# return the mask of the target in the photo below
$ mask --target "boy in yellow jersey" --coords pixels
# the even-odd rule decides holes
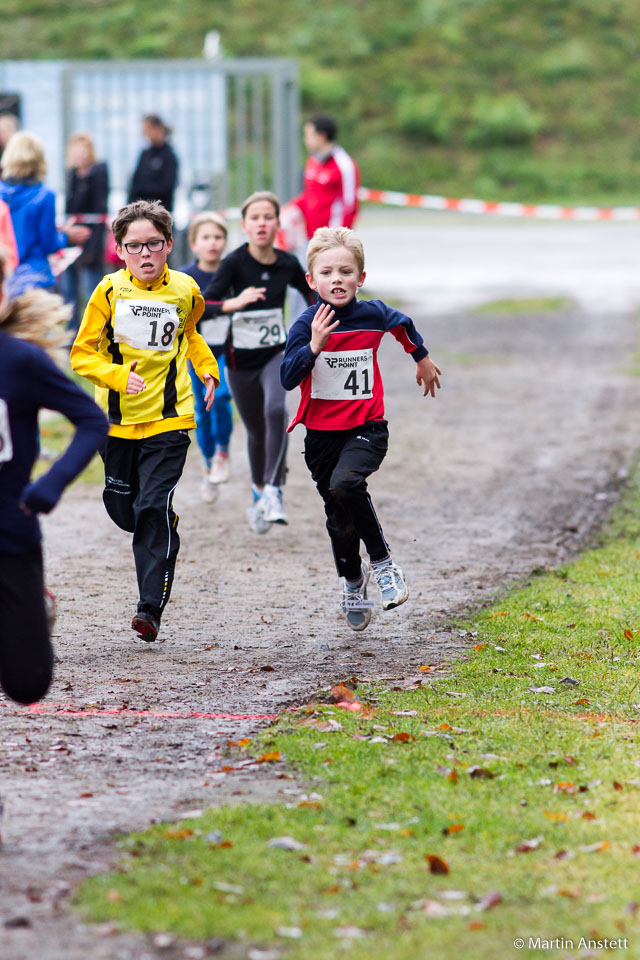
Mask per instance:
[[[206,388],[206,409],[210,410],[219,378],[216,359],[196,328],[205,305],[196,282],[185,274],[168,268],[166,262],[172,247],[172,217],[159,201],[136,201],[121,209],[112,226],[117,251],[126,267],[105,277],[92,294],[71,352],[72,369],[96,384],[96,400],[109,416],[109,435],[101,452],[105,467],[104,505],[117,526],[133,534],[133,548],[140,598],[131,626],[145,642],[156,640],[162,614],[170,595],[179,543],[177,531],[178,518],[172,507],[173,493],[181,476],[190,440],[188,430],[195,427],[192,390],[186,361],[188,357]]]

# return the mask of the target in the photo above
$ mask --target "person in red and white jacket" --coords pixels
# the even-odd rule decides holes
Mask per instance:
[[[281,383],[289,391],[300,385],[302,399],[288,430],[302,422],[307,428],[304,450],[306,463],[324,503],[328,530],[338,574],[343,580],[342,611],[351,629],[362,630],[370,623],[372,602],[366,599],[367,581],[372,574],[380,590],[383,609],[391,609],[408,600],[409,592],[401,569],[394,562],[367,489],[367,478],[379,468],[387,452],[388,430],[384,414],[383,387],[376,355],[384,333],[390,332],[415,362],[415,379],[425,395],[435,396],[441,371],[431,359],[421,337],[410,318],[380,300],[358,301],[355,295],[365,280],[363,246],[353,231],[340,227],[317,229],[307,249],[307,284],[318,293],[319,303],[308,308],[291,326],[280,370]],[[369,558],[360,558],[361,541]]]
[[[308,239],[312,237],[316,229],[326,226],[343,226],[351,228],[354,224],[358,210],[357,192],[359,185],[359,171],[355,162],[343,148],[336,143],[337,127],[334,118],[328,115],[315,115],[304,124],[304,142],[309,155],[304,174],[304,188],[302,193],[291,201],[303,214]]]

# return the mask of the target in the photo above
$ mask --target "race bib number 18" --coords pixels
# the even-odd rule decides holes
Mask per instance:
[[[13,453],[12,438],[10,428],[8,409],[6,402],[0,398],[0,464],[11,461],[13,457]]]
[[[321,352],[317,358],[312,373],[311,398],[338,401],[370,398],[373,393],[374,374],[373,361],[373,348],[359,350],[339,352]]]
[[[169,351],[173,348],[180,322],[177,311],[177,305],[161,301],[117,299],[116,304],[114,322],[114,338],[116,342],[125,343],[133,349],[155,351]]]

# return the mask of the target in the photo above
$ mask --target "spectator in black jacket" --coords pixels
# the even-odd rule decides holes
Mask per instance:
[[[66,165],[66,213],[72,217],[76,215],[82,223],[82,215],[94,216],[107,214],[109,183],[106,163],[97,161],[93,141],[88,133],[77,133],[71,136],[67,144]],[[104,275],[104,254],[106,223],[88,223],[90,236],[82,246],[82,255],[62,274],[60,286],[66,300],[73,305],[72,328],[77,331],[83,309],[91,294]]]
[[[167,210],[173,211],[174,193],[178,177],[178,160],[171,146],[167,141],[171,131],[157,115],[146,115],[142,122],[142,134],[149,140],[150,146],[141,152],[131,182],[128,198],[128,204],[137,200],[160,200]]]

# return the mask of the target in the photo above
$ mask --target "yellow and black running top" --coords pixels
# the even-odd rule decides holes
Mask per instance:
[[[96,385],[96,401],[108,415],[111,436],[139,439],[171,430],[193,428],[195,424],[192,390],[186,362],[189,357],[200,380],[208,373],[219,383],[218,364],[202,336],[195,331],[204,308],[204,302],[198,286],[189,275],[165,268],[161,276],[152,283],[141,281],[124,269],[104,277],[91,296],[71,352],[71,367]],[[126,394],[127,382],[133,361],[137,361],[135,372],[144,378],[146,386],[140,394]]]

